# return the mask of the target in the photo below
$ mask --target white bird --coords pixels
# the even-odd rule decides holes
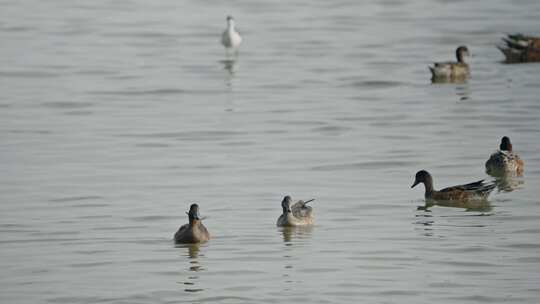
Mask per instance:
[[[233,17],[232,16],[228,16],[226,20],[227,20],[227,27],[225,31],[223,32],[221,41],[223,45],[226,49],[238,49],[242,41],[242,37],[240,35],[235,29],[235,22]]]

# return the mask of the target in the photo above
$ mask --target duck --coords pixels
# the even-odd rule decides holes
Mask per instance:
[[[242,38],[235,28],[235,21],[233,17],[231,16],[227,16],[226,21],[227,19],[227,27],[223,33],[222,34],[221,42],[226,49],[238,49],[240,45],[242,42]]]
[[[494,183],[486,183],[482,180],[476,182],[460,185],[445,188],[437,191],[433,187],[433,179],[430,173],[425,170],[421,170],[416,173],[414,182],[411,188],[414,188],[417,184],[423,183],[425,187],[425,200],[446,201],[466,201],[485,200],[496,186]]]
[[[456,81],[465,80],[470,74],[468,65],[465,61],[465,57],[470,55],[468,48],[465,46],[459,46],[456,50],[456,54],[457,62],[435,62],[432,66],[428,66],[432,74],[432,82],[443,81]]]
[[[175,234],[174,239],[176,243],[193,244],[206,242],[210,239],[210,235],[207,229],[202,223],[202,221],[199,215],[199,205],[195,203],[190,206],[189,212],[185,212],[188,215],[189,223],[181,226]]]
[[[497,47],[505,56],[505,62],[508,63],[539,62],[540,62],[540,37],[527,36],[517,33],[519,34],[510,34],[502,38],[505,45],[497,45]]]
[[[305,201],[300,200],[293,204],[291,197],[287,195],[283,199],[281,203],[283,212],[280,216],[277,221],[277,226],[282,227],[307,226],[313,224],[313,210],[311,206],[307,206],[307,204],[315,199],[312,199]]]
[[[498,151],[494,152],[485,163],[486,173],[493,176],[503,176],[508,174],[512,175],[521,176],[524,170],[524,162],[517,154],[513,152],[512,144],[508,136],[504,136],[501,140],[500,146]]]

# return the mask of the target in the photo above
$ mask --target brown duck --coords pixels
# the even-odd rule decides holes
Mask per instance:
[[[508,137],[504,136],[501,140],[499,150],[492,154],[485,164],[486,169],[486,173],[493,176],[504,176],[509,174],[512,175],[522,176],[524,169],[524,163],[522,159],[515,153],[513,151],[512,145]]]
[[[196,204],[192,204],[188,213],[189,223],[181,226],[174,236],[175,243],[186,243],[191,244],[205,242],[210,239],[210,235],[206,228],[202,223],[199,214],[199,206]]]
[[[483,200],[487,198],[492,190],[497,186],[493,183],[487,184],[482,180],[467,184],[454,186],[438,190],[434,190],[432,176],[426,170],[421,170],[416,173],[415,180],[411,188],[414,187],[420,183],[424,183],[425,189],[425,200],[450,201],[460,201]]]
[[[498,49],[505,55],[507,63],[537,62],[540,62],[540,37],[527,36],[520,34],[514,34],[512,35],[508,35],[502,39],[505,45],[497,45]]]
[[[459,46],[456,50],[456,56],[457,62],[435,62],[432,66],[428,66],[432,74],[432,82],[436,83],[439,82],[459,82],[463,81],[467,79],[470,73],[468,64],[466,62],[465,57],[470,55],[468,48],[465,46]]]

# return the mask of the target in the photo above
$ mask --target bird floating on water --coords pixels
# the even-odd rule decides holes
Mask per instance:
[[[315,199],[312,199],[305,201],[300,200],[294,204],[292,204],[292,200],[290,196],[285,196],[281,203],[283,211],[282,215],[278,218],[277,222],[277,226],[283,227],[300,226],[305,226],[313,224],[313,211],[312,207],[306,205]]]
[[[189,223],[181,226],[174,236],[175,243],[186,243],[190,244],[206,242],[210,239],[210,235],[206,228],[202,223],[199,214],[199,206],[196,204],[192,204],[187,214],[189,219]]]
[[[507,174],[516,175],[522,175],[524,168],[524,163],[517,154],[513,152],[512,145],[508,137],[504,136],[501,140],[499,150],[492,154],[485,164],[486,169],[486,173],[493,176],[503,176]]]
[[[465,60],[465,57],[470,55],[468,48],[465,46],[459,46],[456,50],[456,54],[457,62],[435,62],[433,66],[428,66],[432,74],[432,82],[446,82],[463,81],[470,75],[469,67]]]
[[[485,200],[496,186],[494,183],[485,184],[483,180],[467,184],[454,186],[442,189],[437,191],[433,187],[433,180],[431,174],[424,170],[416,172],[414,184],[410,187],[412,188],[421,183],[423,183],[425,187],[425,200],[446,201],[464,201]]]
[[[502,39],[506,45],[498,45],[497,48],[504,54],[506,59],[506,63],[538,62],[540,62],[540,37],[527,36],[520,34],[510,34],[503,38]]]
[[[242,42],[242,38],[235,28],[235,21],[233,17],[231,16],[227,16],[226,21],[227,19],[227,27],[225,31],[223,32],[221,41],[223,45],[226,49],[232,49],[237,50]]]

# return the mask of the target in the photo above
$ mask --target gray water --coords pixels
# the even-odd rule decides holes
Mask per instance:
[[[96,1],[35,1],[1,0],[0,11],[0,303],[314,303],[537,303],[540,293],[540,140],[540,64],[506,65],[495,45],[508,32],[539,34],[539,1],[329,1]],[[428,211],[416,209],[424,203],[422,186],[410,190],[415,172],[425,168],[433,174],[436,188],[488,178],[482,166],[506,134],[525,163],[525,177],[512,179],[508,191],[496,190],[485,206],[460,208],[434,206]],[[465,84],[431,85],[427,65],[434,61],[451,60],[458,45],[467,45],[473,54],[471,79]],[[282,197],[288,193],[295,199],[314,199],[316,225],[310,229],[285,230],[275,227]],[[171,235],[188,220],[185,214],[191,202],[198,202],[213,240],[200,246],[174,246]],[[225,53],[219,42],[227,14],[232,14],[244,39],[238,58]]]

